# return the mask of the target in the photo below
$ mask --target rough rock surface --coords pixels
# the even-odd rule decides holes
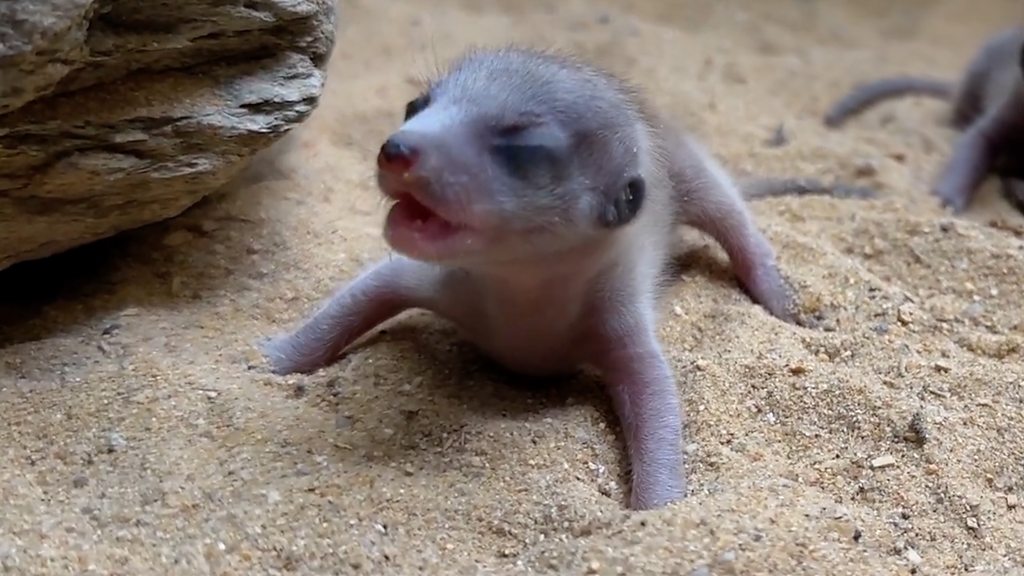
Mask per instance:
[[[323,70],[334,43],[336,9],[334,0],[143,0],[10,0],[0,3],[0,269],[22,260],[42,257],[125,230],[175,216],[227,181],[252,156],[308,117],[319,101],[324,81]]]

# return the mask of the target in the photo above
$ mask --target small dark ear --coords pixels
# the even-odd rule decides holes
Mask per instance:
[[[646,188],[645,179],[638,175],[630,178],[618,192],[606,205],[601,216],[601,224],[605,227],[610,228],[622,226],[632,221],[642,208],[645,198]]]

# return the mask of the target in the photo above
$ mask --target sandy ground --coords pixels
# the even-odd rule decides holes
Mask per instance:
[[[823,130],[818,121],[827,102],[860,79],[905,70],[955,76],[987,32],[1024,19],[1019,1],[905,0],[590,1],[437,1],[345,2],[342,31],[322,106],[309,123],[267,154],[237,184],[174,221],[0,275],[3,304],[0,320],[0,566],[15,574],[404,574],[410,573],[715,574],[1021,574],[1024,558],[1024,394],[1021,387],[1024,310],[1015,295],[1024,280],[1023,223],[988,191],[970,215],[953,219],[925,192],[952,139],[941,102],[909,99],[880,106],[840,131]],[[821,331],[775,322],[736,288],[717,246],[703,240],[700,259],[672,291],[660,329],[686,407],[691,498],[660,511],[632,515],[625,509],[624,449],[607,401],[597,382],[580,380],[547,390],[525,390],[485,365],[448,325],[425,314],[409,314],[335,365],[307,378],[268,376],[253,343],[296,322],[338,284],[387,251],[378,231],[384,211],[373,184],[373,156],[422,78],[469,45],[513,41],[572,49],[636,81],[668,116],[693,128],[736,173],[837,177],[877,187],[882,199],[866,202],[814,198],[759,201],[753,208],[799,292],[804,312],[825,317]],[[789,138],[785,147],[765,144],[781,122]]]

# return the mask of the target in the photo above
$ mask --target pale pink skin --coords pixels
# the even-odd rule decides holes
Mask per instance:
[[[755,226],[741,196],[725,171],[692,140],[658,129],[645,129],[633,122],[622,127],[638,144],[634,167],[646,178],[647,192],[643,207],[628,224],[596,231],[570,219],[594,207],[600,199],[576,196],[561,198],[566,230],[547,231],[542,246],[524,228],[517,229],[492,210],[496,196],[515,200],[504,207],[514,215],[523,193],[507,194],[489,180],[497,173],[471,150],[459,148],[468,141],[459,133],[467,119],[447,115],[441,104],[409,120],[396,135],[417,146],[416,161],[403,164],[379,158],[381,190],[393,199],[409,192],[444,218],[465,224],[457,230],[435,223],[416,225],[415,209],[399,201],[388,215],[384,231],[386,241],[398,254],[381,260],[343,287],[295,331],[270,340],[263,348],[276,374],[309,373],[332,363],[364,334],[404,311],[415,308],[429,310],[454,323],[479,348],[513,371],[540,376],[567,374],[584,365],[596,368],[602,375],[622,426],[632,472],[631,509],[656,509],[684,497],[683,416],[674,374],[664,357],[656,332],[659,297],[670,281],[663,273],[672,254],[675,225],[687,224],[706,232],[723,246],[744,289],[774,315],[788,321],[794,320],[792,299],[769,244]],[[456,164],[466,157],[474,158],[474,170],[461,172]],[[515,66],[492,55],[488,66]],[[471,196],[449,193],[466,182]],[[667,152],[655,161],[657,145]],[[441,181],[451,188],[430,188]]]

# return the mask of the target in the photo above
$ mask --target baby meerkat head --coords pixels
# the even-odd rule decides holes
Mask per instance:
[[[382,192],[395,201],[385,224],[385,237],[394,249],[411,257],[434,261],[507,260],[567,252],[611,235],[631,223],[645,205],[646,184],[642,169],[647,145],[646,126],[627,87],[605,73],[562,56],[516,48],[472,52],[457,61],[449,71],[406,105],[404,124],[383,143],[378,154],[378,182]]]

